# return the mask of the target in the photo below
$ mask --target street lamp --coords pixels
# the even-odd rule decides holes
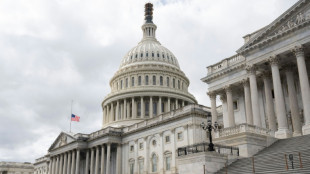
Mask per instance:
[[[211,120],[209,120],[208,119],[207,124],[206,126],[204,122],[201,123],[201,126],[203,130],[207,130],[209,134],[209,139],[210,143],[209,144],[208,151],[215,151],[214,146],[214,144],[212,142],[212,130],[213,128],[215,132],[218,128],[218,124],[215,120],[214,125],[213,127],[212,124]]]

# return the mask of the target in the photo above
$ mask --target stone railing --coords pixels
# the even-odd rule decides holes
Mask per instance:
[[[140,128],[149,126],[150,125],[155,124],[162,121],[170,119],[174,117],[180,116],[182,114],[192,111],[201,111],[202,113],[205,112],[206,108],[204,106],[200,105],[193,104],[183,107],[179,108],[179,109],[164,113],[157,116],[149,119],[132,125],[127,127],[123,128],[123,132],[126,133]]]
[[[45,156],[44,156],[42,157],[41,157],[37,159],[35,159],[35,163],[43,162],[48,160],[49,159]]]
[[[234,127],[230,127],[222,129],[214,133],[214,138],[220,138],[229,136],[247,132],[247,133],[251,133],[268,136],[272,136],[272,132],[269,130],[268,129],[255,126],[244,123],[245,124],[241,124]]]
[[[114,135],[119,134],[119,136],[122,132],[122,129],[120,128],[107,127],[107,128],[99,130],[99,131],[94,132],[90,134],[89,133],[89,138],[92,139],[93,139],[100,136],[108,134],[116,134]]]
[[[208,67],[207,66],[208,74],[209,75],[211,74],[227,68],[236,64],[240,62],[244,62],[246,58],[241,55],[237,54],[233,56],[225,59],[220,62],[217,63]]]

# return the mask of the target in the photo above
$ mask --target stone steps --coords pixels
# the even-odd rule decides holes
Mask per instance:
[[[305,136],[297,137],[287,139],[279,140],[270,146],[264,149],[255,155],[254,156],[254,162],[255,174],[276,174],[274,173],[281,174],[310,174],[310,134]],[[227,174],[253,174],[252,167],[252,158],[243,158],[237,160],[231,164],[227,168]],[[291,163],[289,160],[289,154],[293,154],[294,158],[293,160],[294,164],[294,169],[291,169]],[[219,174],[226,174],[226,167],[217,172]],[[303,166],[304,167],[300,169],[299,154],[300,152]],[[287,171],[286,167],[285,154],[287,155],[287,161],[289,169]]]

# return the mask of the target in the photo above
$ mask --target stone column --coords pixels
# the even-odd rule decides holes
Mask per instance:
[[[280,139],[287,138],[291,136],[291,134],[288,128],[287,116],[286,115],[285,103],[283,95],[282,87],[281,82],[279,69],[278,65],[279,61],[279,58],[275,56],[273,56],[269,58],[269,63],[270,61],[272,72],[272,76],[274,89],[275,101],[276,111],[278,122],[278,130],[275,134],[275,137]]]
[[[68,152],[68,157],[67,170],[67,174],[70,174],[71,172],[71,151]]]
[[[95,165],[95,174],[99,174],[99,146],[96,147],[96,152]]]
[[[257,87],[256,72],[256,67],[254,65],[250,65],[245,69],[248,71],[249,75],[250,83],[251,99],[252,107],[253,121],[255,126],[261,127],[262,125],[261,120],[260,107],[258,99],[258,91]]]
[[[103,114],[102,125],[105,125],[106,121],[105,120],[106,115],[105,111],[106,111],[105,107],[103,107]]]
[[[115,119],[117,122],[119,119],[119,100],[117,100],[116,110],[116,114]]]
[[[175,99],[175,109],[178,109],[178,99]]]
[[[91,153],[90,166],[90,174],[94,174],[94,150],[95,149],[91,148]]]
[[[171,110],[170,97],[168,97],[167,110],[169,113]]]
[[[60,154],[60,158],[59,167],[59,174],[61,174],[63,170],[63,154]]]
[[[294,50],[293,50],[295,54],[297,61],[298,70],[300,83],[302,97],[303,107],[304,112],[305,124],[302,129],[304,135],[310,134],[310,94],[309,79],[306,66],[305,59],[304,51],[302,46],[296,46]]]
[[[48,170],[48,174],[52,174],[52,157],[50,157],[49,166]]]
[[[253,119],[252,110],[251,99],[250,88],[249,83],[247,79],[243,79],[245,80],[242,80],[242,84],[244,88],[244,98],[246,114],[247,124],[253,125]]]
[[[80,158],[80,151],[81,150],[77,149],[76,154],[76,165],[75,163],[76,167],[75,170],[75,174],[79,174],[79,170]]]
[[[111,103],[111,109],[110,122],[111,122],[115,121],[114,116],[115,115],[114,110],[114,105],[112,101]]]
[[[107,145],[107,155],[106,170],[106,174],[109,174],[110,172],[110,155],[111,151],[110,153],[111,149],[111,145],[109,142]]]
[[[145,109],[144,100],[142,96],[141,97],[141,118],[145,118]]]
[[[153,100],[151,95],[150,97],[150,106],[149,110],[150,114],[150,118],[153,118]]]
[[[135,101],[133,97],[132,99],[132,118],[136,118],[135,109]]]
[[[234,110],[233,106],[233,102],[232,91],[231,86],[226,86],[225,88],[227,100],[227,108],[228,114],[229,126],[227,127],[234,127],[235,125]]]
[[[302,127],[300,118],[299,113],[298,103],[296,91],[294,81],[294,77],[293,73],[292,68],[293,67],[289,66],[287,67],[286,68],[286,74],[288,89],[289,100],[290,106],[291,115],[293,128],[294,132],[293,131],[293,136],[301,136],[302,134]]]
[[[57,154],[56,159],[56,168],[55,166],[56,170],[55,168],[55,174],[58,174],[59,172],[58,168],[59,170],[59,156]]]
[[[50,161],[51,165],[50,169],[51,173],[48,174],[54,174],[55,172],[55,167],[54,169],[55,164],[54,166],[55,160],[55,158],[53,157],[51,157],[51,163]]]
[[[68,163],[67,165],[68,154],[66,152],[64,155],[64,163],[63,170],[62,174],[67,174],[67,167]]]
[[[223,117],[223,121],[224,127],[225,128],[229,127],[229,123],[227,109],[227,105],[226,94],[224,93],[223,92],[220,96],[220,98],[222,102]]]
[[[75,174],[75,164],[76,160],[75,153],[76,152],[72,151],[72,161],[71,174]]]
[[[130,116],[130,104],[129,101],[126,105],[127,111],[126,115],[127,117],[126,118],[127,120]]]
[[[106,111],[107,109],[106,114],[106,123],[110,123],[110,115],[111,115],[109,106],[107,104],[106,106]]]
[[[159,97],[159,101],[158,106],[159,104],[158,108],[159,110],[158,115],[162,113],[162,99],[163,98]]]
[[[87,148],[86,153],[86,159],[85,170],[85,174],[88,174],[89,170],[89,151]]]
[[[186,106],[185,105],[185,103],[183,99],[182,101],[182,107]]]
[[[210,99],[211,103],[211,109],[212,123],[213,125],[216,121],[217,123],[217,116],[218,116],[216,108],[216,94],[213,92],[209,92],[207,93]],[[183,102],[184,104],[184,101]]]
[[[276,131],[277,129],[276,125],[276,121],[274,109],[274,104],[272,96],[270,73],[266,73],[263,75],[264,89],[266,101],[266,113],[268,120],[269,129],[273,130],[271,131]]]
[[[177,150],[173,150],[170,152],[172,153],[171,156],[171,168],[172,172],[175,172],[176,170],[177,165],[176,163],[176,159],[177,153],[176,155]],[[172,129],[171,132],[171,139],[172,147],[175,149],[176,149],[176,142],[175,129]]]
[[[121,168],[122,170],[121,165],[122,161],[121,154],[121,144],[118,144],[117,147],[117,152],[116,167],[116,174],[122,174]]]
[[[122,117],[124,117],[121,119],[125,120],[123,119],[127,119],[127,112],[128,114],[127,107],[127,101],[128,100],[124,99],[124,108],[123,111],[124,109],[123,115]]]
[[[105,167],[104,163],[105,165],[105,149],[103,144],[101,147],[101,174],[104,174],[104,169]]]

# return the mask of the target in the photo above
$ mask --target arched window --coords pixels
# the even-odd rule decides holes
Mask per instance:
[[[180,81],[178,79],[178,89],[180,89]]]
[[[170,171],[171,169],[171,157],[172,155],[171,154],[173,153],[169,152],[165,152],[164,156],[165,162],[164,160],[165,166],[165,171]]]
[[[162,52],[162,57],[165,58],[164,52],[163,54]]]
[[[141,83],[141,76],[138,76],[138,84],[140,87]]]
[[[124,88],[123,87],[123,81],[121,79],[120,85],[120,89]]]
[[[175,79],[173,79],[173,88],[175,88]]]
[[[158,52],[157,55],[158,59],[160,56],[160,54]]]
[[[148,57],[148,52],[146,52],[146,57]]]
[[[163,78],[164,77],[160,76],[160,85],[163,86]]]
[[[152,157],[151,161],[152,163],[152,172],[157,172],[157,158],[156,154],[153,154]]]
[[[129,162],[130,173],[129,171],[130,174],[134,174],[134,164],[135,162],[132,158]]]
[[[136,53],[135,58],[137,58],[138,54],[137,55]]]
[[[153,85],[156,85],[156,76],[153,76]]]
[[[144,168],[144,160],[141,156],[138,160],[138,163],[139,167],[138,165],[139,169],[139,173],[137,174],[143,174]]]
[[[167,78],[167,85],[169,88],[170,84],[170,80],[168,76]]]
[[[128,88],[128,78],[126,78],[126,88]]]
[[[132,85],[130,86],[134,86],[134,77],[132,77],[131,83]]]
[[[145,77],[145,85],[149,85],[149,78],[147,74]]]

